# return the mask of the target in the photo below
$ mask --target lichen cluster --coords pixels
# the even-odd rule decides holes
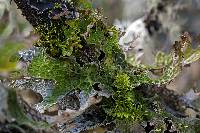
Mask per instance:
[[[32,61],[28,68],[28,75],[32,77],[44,79],[49,79],[54,81],[56,85],[51,95],[44,99],[43,103],[48,103],[48,105],[54,105],[59,97],[68,93],[73,90],[83,90],[87,93],[94,89],[107,89],[111,94],[111,98],[104,98],[101,103],[105,113],[115,119],[125,119],[137,121],[141,121],[148,118],[150,110],[143,100],[145,100],[136,88],[143,85],[158,85],[165,84],[173,79],[180,72],[181,68],[190,63],[199,59],[199,50],[193,51],[185,45],[190,45],[191,43],[186,35],[182,37],[181,41],[175,43],[174,48],[174,52],[166,58],[172,57],[172,60],[165,61],[165,56],[160,53],[163,58],[157,58],[157,66],[132,65],[127,62],[124,54],[118,44],[119,36],[119,31],[114,27],[106,25],[103,18],[98,10],[92,9],[90,3],[84,0],[65,1],[57,0],[50,2],[50,6],[43,9],[34,3],[34,6],[38,7],[40,13],[35,20],[29,16],[33,16],[35,9],[28,9],[23,6],[26,5],[31,8],[31,3],[25,0],[21,0],[20,4],[18,0],[14,0],[22,10],[32,10],[32,12],[27,12],[24,14],[34,27],[37,34],[39,34],[40,38],[34,45],[41,48],[41,51]],[[153,79],[151,75],[153,71],[154,75],[157,70],[159,73],[158,78]],[[185,50],[189,52],[184,56]]]
[[[108,105],[105,103],[105,111],[110,115],[117,118],[130,118],[134,120],[142,120],[148,110],[146,110],[140,96],[136,95],[134,88],[146,84],[162,84],[168,82],[177,75],[179,68],[178,64],[182,61],[182,55],[179,53],[175,53],[176,58],[179,58],[177,62],[170,61],[163,64],[165,68],[158,66],[154,68],[164,71],[158,79],[152,79],[150,75],[151,69],[153,67],[148,67],[140,65],[138,66],[132,66],[127,63],[124,55],[118,44],[119,32],[113,27],[107,26],[104,21],[104,19],[98,11],[87,7],[91,7],[89,3],[81,1],[75,3],[71,2],[71,7],[73,7],[77,15],[73,18],[68,19],[67,14],[55,19],[51,19],[44,23],[35,26],[35,31],[40,35],[40,39],[34,45],[44,48],[40,55],[34,58],[28,69],[29,75],[39,78],[55,80],[56,86],[52,95],[45,100],[52,101],[49,103],[54,103],[58,97],[67,93],[72,90],[80,89],[88,92],[92,89],[95,89],[95,84],[99,84],[112,93],[112,103]],[[57,3],[54,8],[60,8]],[[157,61],[158,65],[162,62]]]
[[[39,78],[46,79],[50,79],[56,81],[56,87],[50,97],[45,100],[51,103],[55,103],[58,97],[67,93],[72,90],[83,90],[88,92],[95,88],[95,85],[99,84],[112,93],[112,104],[105,104],[106,108],[105,109],[108,114],[118,118],[131,118],[135,120],[141,120],[143,115],[144,108],[142,104],[138,101],[142,100],[134,94],[134,88],[145,83],[151,83],[151,80],[146,71],[128,64],[122,51],[118,45],[119,33],[114,27],[107,26],[104,22],[104,19],[99,12],[88,7],[89,3],[83,5],[81,0],[78,7],[76,4],[76,12],[78,13],[78,17],[71,19],[62,16],[58,19],[51,19],[51,25],[49,25],[49,20],[47,23],[41,24],[35,27],[35,31],[40,35],[40,39],[34,45],[45,48],[38,56],[33,59],[28,69],[29,75]]]

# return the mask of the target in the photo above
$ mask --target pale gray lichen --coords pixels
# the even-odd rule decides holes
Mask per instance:
[[[22,60],[24,62],[29,62],[33,60],[34,56],[36,56],[39,51],[39,49],[35,47],[25,50],[22,50],[18,52],[20,60]]]
[[[12,80],[8,82],[8,86],[14,88],[20,89],[21,90],[25,90],[30,89],[34,91],[36,93],[38,93],[44,98],[42,99],[46,98],[46,97],[51,95],[53,88],[54,84],[53,81],[50,80],[40,79],[28,77],[23,77],[25,78],[14,80]]]

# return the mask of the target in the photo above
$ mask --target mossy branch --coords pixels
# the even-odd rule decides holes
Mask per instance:
[[[144,99],[140,93],[135,89],[143,85],[159,85],[166,84],[176,77],[183,67],[200,58],[199,49],[193,51],[190,47],[191,43],[189,36],[185,34],[180,38],[182,39],[174,44],[174,50],[171,55],[166,56],[159,52],[159,58],[157,58],[157,65],[152,67],[141,65],[130,65],[126,60],[122,50],[121,49],[118,44],[119,36],[119,31],[114,27],[106,25],[102,16],[98,10],[94,10],[88,2],[84,0],[74,0],[69,1],[59,0],[40,2],[31,2],[27,0],[15,0],[16,3],[22,11],[22,13],[35,28],[35,32],[39,34],[40,38],[34,45],[42,48],[42,52],[38,56],[34,58],[28,69],[29,75],[38,78],[50,79],[55,81],[56,87],[52,95],[45,100],[52,104],[56,103],[58,97],[67,93],[72,90],[83,90],[88,91],[94,89],[94,85],[98,83],[106,89],[112,92],[112,104],[102,103],[104,105],[106,113],[114,118],[121,119],[144,120],[148,114],[149,110],[147,105],[144,104]],[[159,73],[157,79],[153,79],[149,74],[153,72],[156,75],[156,69]]]

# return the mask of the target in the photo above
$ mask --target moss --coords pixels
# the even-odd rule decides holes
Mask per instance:
[[[141,99],[140,99],[135,95],[134,91],[131,86],[131,82],[130,78],[127,74],[120,72],[116,75],[116,76],[113,84],[115,88],[114,89],[115,94],[114,92],[113,98],[115,101],[115,102],[114,106],[107,110],[107,113],[112,116],[119,119],[127,119],[137,121],[143,120],[143,117],[148,113],[145,110],[144,104],[142,104]]]
[[[128,90],[131,89],[130,77],[126,74],[122,73],[118,73],[115,79],[115,80],[114,84],[116,88],[124,90]]]
[[[51,97],[45,100],[51,103],[55,103],[58,97],[72,90],[77,89],[88,91],[91,90],[95,83],[99,83],[113,93],[113,104],[105,104],[105,111],[112,116],[120,119],[125,118],[139,121],[148,114],[144,104],[142,102],[142,98],[135,95],[134,88],[144,84],[152,84],[153,82],[148,74],[148,69],[140,66],[132,66],[127,63],[124,55],[118,44],[119,34],[115,27],[106,26],[100,13],[95,10],[88,8],[85,9],[85,5],[80,4],[77,9],[80,17],[70,20],[66,20],[63,18],[52,22],[52,26],[44,25],[36,26],[36,31],[41,36],[36,45],[45,48],[45,52],[34,59],[29,67],[29,72],[30,76],[47,79],[53,79],[56,83],[56,87]]]
[[[173,79],[180,71],[184,61],[190,62],[191,61],[195,61],[200,58],[199,53],[198,55],[199,49],[191,54],[191,49],[186,55],[188,56],[183,56],[184,51],[181,51],[187,47],[181,45],[187,43],[183,39],[174,45],[174,52],[170,55],[165,57],[169,58],[173,56],[172,60],[163,63],[164,54],[162,59],[157,59],[157,66],[131,65],[127,62],[123,53],[118,44],[119,34],[115,27],[111,27],[106,25],[100,13],[96,10],[92,9],[90,4],[84,0],[77,0],[75,1],[71,1],[76,8],[79,17],[69,19],[63,16],[57,19],[52,19],[50,25],[46,23],[35,26],[35,31],[40,35],[40,39],[34,44],[44,50],[38,56],[34,58],[28,69],[30,76],[46,79],[55,80],[56,86],[51,96],[46,99],[44,99],[52,104],[56,102],[58,97],[72,90],[77,89],[83,90],[87,92],[90,91],[95,83],[99,83],[114,94],[109,100],[113,101],[110,103],[102,103],[107,114],[115,118],[120,119],[126,118],[127,119],[138,121],[145,119],[150,114],[146,113],[149,111],[144,103],[144,98],[134,89],[140,85],[165,84]],[[153,69],[159,70],[163,70],[158,79],[152,79],[150,75]],[[195,58],[190,57],[195,55]]]

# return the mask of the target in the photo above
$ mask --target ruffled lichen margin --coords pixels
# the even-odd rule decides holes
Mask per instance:
[[[56,84],[52,94],[45,98],[42,103],[47,108],[55,104],[60,96],[64,95],[73,90],[80,90],[88,93],[94,89],[105,89],[111,93],[110,98],[103,98],[100,104],[108,118],[112,120],[121,120],[136,121],[140,122],[150,120],[156,114],[148,104],[152,104],[145,96],[152,92],[156,93],[157,92],[154,86],[161,86],[169,83],[172,79],[178,75],[182,68],[195,61],[200,58],[199,49],[195,50],[191,49],[191,41],[188,35],[186,34],[182,36],[180,41],[175,42],[174,46],[174,50],[170,55],[166,56],[161,53],[163,58],[156,58],[156,65],[154,66],[134,65],[127,62],[124,54],[118,44],[120,33],[115,27],[106,25],[104,19],[99,10],[95,10],[87,0],[45,0],[32,2],[28,0],[14,0],[18,7],[21,9],[22,13],[33,26],[35,31],[40,37],[39,39],[34,45],[41,48],[40,52],[32,61],[28,68],[28,75],[37,78],[53,80]],[[152,73],[156,75],[159,71],[158,78],[152,78]]]

